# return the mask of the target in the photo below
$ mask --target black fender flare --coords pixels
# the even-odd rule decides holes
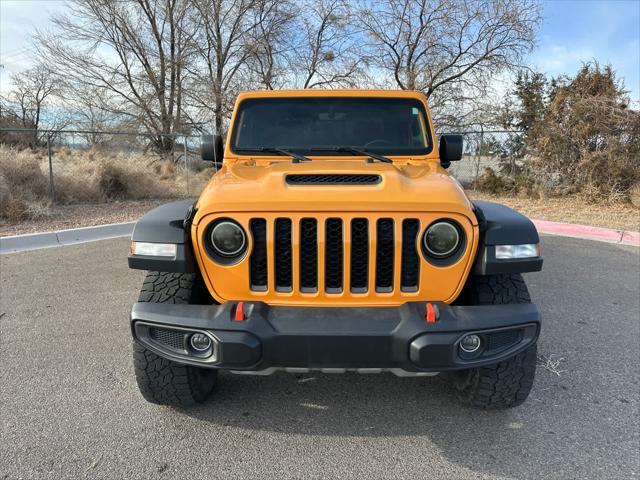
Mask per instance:
[[[497,203],[477,200],[472,202],[474,206],[474,211],[478,220],[480,235],[480,240],[474,266],[474,275],[485,275],[513,273],[536,272],[542,269],[543,260],[541,256],[532,258],[523,259],[497,260],[495,254],[495,245],[502,245],[538,244],[540,241],[537,229],[531,220],[517,211]]]
[[[128,258],[129,268],[142,270],[183,273],[193,273],[197,271],[197,267],[194,257],[190,236],[191,221],[195,213],[194,199],[187,199],[162,205],[146,213],[135,225],[132,235],[132,242],[166,243],[178,245],[175,258],[134,255],[130,254]]]

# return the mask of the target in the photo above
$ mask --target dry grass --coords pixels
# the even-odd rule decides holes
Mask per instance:
[[[55,151],[53,165],[56,202],[63,205],[76,204],[93,204],[105,202],[128,200],[182,198],[186,196],[186,170],[183,164],[177,167],[171,159],[151,154],[121,152],[116,154],[110,154],[98,149],[75,151],[63,148]],[[20,150],[0,145],[0,218],[12,223],[39,218],[51,214],[48,193],[48,159],[45,151]],[[191,194],[198,193],[213,173],[211,168],[203,168],[200,162],[194,162],[194,170],[189,172],[189,178]]]
[[[152,200],[137,200],[115,201],[106,203],[69,205],[55,205],[49,208],[46,215],[16,223],[0,220],[0,236],[7,236],[52,231],[107,224],[136,221],[143,215],[152,209],[167,202],[166,198]]]
[[[626,202],[591,203],[578,196],[569,196],[534,199],[483,193],[471,189],[468,194],[472,199],[487,200],[504,204],[532,218],[544,220],[573,223],[632,231],[640,231],[640,209]]]
[[[640,183],[638,183],[634,185],[630,191],[629,197],[630,199],[630,203],[637,208],[640,209]]]
[[[560,375],[565,371],[560,369],[561,364],[565,359],[554,354],[547,356],[542,354],[538,354],[537,359],[537,365],[550,372],[558,376],[562,376]]]

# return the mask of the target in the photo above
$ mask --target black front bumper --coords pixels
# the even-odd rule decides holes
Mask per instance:
[[[235,370],[262,371],[274,368],[291,369],[356,369],[360,370],[397,369],[412,372],[435,372],[468,368],[495,363],[519,353],[537,340],[540,329],[540,315],[535,304],[481,306],[452,306],[442,303],[434,303],[439,314],[436,323],[426,323],[426,303],[409,303],[394,308],[327,308],[273,307],[263,303],[244,303],[245,321],[235,321],[237,304],[230,302],[213,306],[136,303],[131,313],[132,331],[136,340],[159,355],[182,363]],[[204,358],[190,351],[188,339],[193,331],[208,334],[214,343],[211,356]],[[481,351],[466,355],[459,347],[460,339],[470,333],[478,334],[482,341]]]

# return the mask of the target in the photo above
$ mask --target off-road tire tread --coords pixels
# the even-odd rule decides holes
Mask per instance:
[[[194,287],[196,280],[196,274],[184,273],[156,272],[148,272],[144,280],[138,299],[139,302],[158,303],[186,304],[191,302]]]
[[[522,352],[506,360],[495,364],[452,373],[453,383],[459,398],[462,402],[474,407],[485,409],[495,409],[516,407],[524,402],[530,393],[535,377],[537,350],[535,343]],[[481,276],[470,278],[467,288],[468,300],[472,305],[489,305],[530,303],[531,299],[525,282],[520,274],[500,274],[498,275]]]
[[[177,363],[159,356],[138,343],[134,341],[133,346],[134,369],[138,386],[143,396],[147,401],[158,404],[180,407],[187,407],[204,402],[210,396],[217,382],[217,371],[208,369],[203,370],[196,367]],[[200,280],[197,274],[163,272],[147,272],[139,297],[139,302],[182,304],[195,303],[202,294],[198,287]]]
[[[469,370],[466,377],[456,377],[455,384],[458,394],[458,398],[464,403],[477,408],[488,409],[512,408],[520,405],[526,400],[532,388],[535,376],[537,347],[534,343],[524,351],[509,359],[495,364]]]
[[[184,365],[162,358],[134,341],[133,349],[134,353],[134,366],[138,386],[143,396],[147,401],[158,404],[183,407],[190,406],[204,402],[208,397],[215,383],[216,371],[212,369],[211,373],[214,380],[213,385],[201,385],[194,371],[195,367]]]
[[[474,305],[488,305],[507,304],[530,303],[531,299],[525,282],[521,274],[501,274],[495,275],[473,277],[470,292],[471,300]]]

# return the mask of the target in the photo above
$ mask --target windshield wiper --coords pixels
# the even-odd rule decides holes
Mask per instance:
[[[326,147],[319,147],[311,148],[311,151],[328,151],[343,152],[366,156],[372,159],[391,164],[393,160],[387,157],[373,152],[348,146],[328,146]]]
[[[298,163],[302,161],[311,161],[311,159],[302,155],[296,153],[283,148],[275,147],[249,147],[247,148],[236,148],[235,150],[240,152],[244,151],[249,152],[256,152],[275,153],[292,157],[293,159],[293,163]]]

